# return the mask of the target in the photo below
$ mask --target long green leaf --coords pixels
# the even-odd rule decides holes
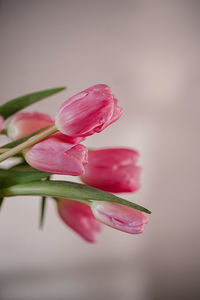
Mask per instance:
[[[49,175],[50,174],[46,173],[36,170],[25,170],[27,171],[21,170],[0,170],[0,188],[3,188],[18,184],[27,183],[34,181],[39,180],[43,178],[47,178]]]
[[[75,200],[89,200],[106,201],[113,202],[125,205],[144,212],[150,214],[151,212],[147,209],[141,206],[118,197],[110,193],[105,192],[98,189],[81,184],[76,183],[72,182],[60,181],[42,181],[38,182],[34,182],[16,185],[0,190],[0,197],[7,197],[19,195],[35,195],[46,196],[67,198]]]
[[[0,147],[1,148],[12,148],[20,144],[25,141],[29,138],[43,131],[53,125],[49,125],[47,126],[42,128],[36,131],[34,131],[34,132],[23,137],[12,142],[6,144]]]
[[[11,100],[7,102],[0,106],[0,115],[3,116],[4,119],[6,119],[12,115],[25,108],[30,105],[35,103],[45,98],[55,94],[62,91],[66,89],[66,87],[59,87],[57,88],[49,89],[36,92],[19,97]]]

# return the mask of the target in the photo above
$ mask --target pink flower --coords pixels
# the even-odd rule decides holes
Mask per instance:
[[[33,113],[26,112],[22,112],[15,115],[8,124],[8,136],[12,139],[17,139],[27,135],[42,128],[54,123],[54,121],[49,115],[38,112],[31,112]],[[63,139],[68,143],[73,144],[77,144],[86,139],[82,137],[78,137],[63,135]]]
[[[94,216],[92,212],[90,207],[84,204],[80,203],[76,201],[65,199],[59,199],[58,202],[58,212],[61,218],[64,222],[66,224],[77,233],[84,239],[89,242],[94,243],[97,241],[98,234],[100,233],[102,229],[102,225]]]
[[[96,132],[100,132],[113,122],[119,119],[122,113],[122,108],[117,106],[117,100],[112,94],[110,89],[107,85],[103,84],[97,84],[73,96],[62,104],[56,116],[55,123],[58,129],[64,134],[72,136],[88,136],[93,134]]]
[[[15,115],[8,124],[8,136],[12,139],[18,139],[31,133],[49,125],[54,123],[53,119],[48,115],[43,113],[35,112],[30,113],[28,112],[20,112]]]
[[[70,175],[78,176],[84,172],[84,166],[87,162],[87,155],[88,153],[87,148],[80,144],[73,144],[69,143],[69,137],[64,135],[60,133],[55,133],[44,140],[34,145],[29,149],[25,153],[25,158],[28,163],[34,168],[38,169],[45,172],[57,174]]]
[[[115,193],[134,192],[138,190],[140,186],[139,179],[141,171],[141,167],[137,166],[136,165],[139,155],[137,151],[131,149],[123,148],[110,148],[106,149],[102,149],[90,151],[88,153],[88,163],[85,167],[85,171],[81,178],[84,183],[91,186],[107,191]]]
[[[144,225],[148,223],[148,219],[145,214],[142,213],[142,212],[132,208],[120,204],[98,201],[93,201],[92,206],[92,210],[95,217],[101,222],[109,226],[121,231],[133,234],[137,234],[142,233],[144,229]]]
[[[0,133],[3,128],[4,122],[4,121],[3,117],[0,115]]]

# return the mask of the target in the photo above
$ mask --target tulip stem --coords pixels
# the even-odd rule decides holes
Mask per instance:
[[[0,162],[4,161],[5,160],[10,157],[11,157],[24,150],[24,149],[29,147],[35,144],[44,139],[50,135],[58,131],[57,127],[54,124],[53,126],[39,134],[30,138],[24,142],[13,148],[0,155]]]
[[[10,150],[10,148],[0,148],[0,153],[2,153],[6,152]]]

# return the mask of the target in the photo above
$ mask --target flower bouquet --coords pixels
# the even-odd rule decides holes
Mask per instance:
[[[140,187],[139,180],[141,169],[137,164],[139,153],[135,150],[127,148],[113,148],[89,150],[82,144],[87,137],[100,132],[119,119],[122,113],[122,108],[118,106],[118,102],[108,86],[104,84],[97,84],[73,96],[64,102],[55,114],[55,122],[49,115],[38,112],[26,112],[20,111],[28,106],[65,89],[62,87],[33,93],[11,100],[0,106],[0,130],[2,135],[6,135],[11,139],[9,143],[0,147],[0,163],[12,157],[19,157],[13,164],[0,164],[0,204],[2,205],[5,197],[11,197],[23,195],[32,196],[41,196],[40,226],[43,226],[46,198],[50,197],[55,201],[58,213],[62,220],[72,229],[88,242],[94,243],[102,229],[103,224],[128,233],[135,234],[143,233],[144,226],[148,221],[146,214],[150,214],[149,210],[139,205],[115,195],[120,193],[137,191]],[[53,174],[79,176],[83,184],[61,180],[54,180]]]

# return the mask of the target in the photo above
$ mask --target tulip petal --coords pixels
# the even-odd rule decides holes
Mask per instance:
[[[135,192],[140,188],[140,176],[142,168],[136,165],[139,156],[138,152],[132,149],[124,148],[109,148],[107,149],[91,150],[88,154],[88,163],[85,167],[85,171],[81,178],[84,183],[97,188],[114,193]]]
[[[148,223],[148,219],[146,215],[139,211],[129,207],[126,207],[120,204],[94,201],[92,205],[92,210],[94,214],[95,217],[101,222],[109,226],[121,231],[133,234],[137,234],[142,233],[144,229],[144,225]]]
[[[53,119],[48,115],[43,113],[37,112],[36,111],[31,113],[27,112],[21,112],[17,114],[12,118],[8,124],[7,133],[10,138],[15,140],[32,133],[33,132],[39,129],[54,123]]]
[[[103,84],[97,84],[77,94],[66,101],[63,104],[58,111],[56,116],[55,123],[58,129],[64,134],[74,136],[88,136],[101,131],[119,118],[123,110],[117,106],[117,101],[112,94],[110,89],[107,85]]]
[[[55,134],[40,142],[31,147],[25,154],[25,159],[31,166],[44,172],[66,175],[71,175],[78,176],[84,172],[84,166],[87,162],[87,150],[84,146],[79,144],[75,145],[65,142],[66,136],[63,140],[62,134]]]
[[[58,202],[58,212],[61,218],[66,225],[67,225],[77,233],[85,240],[90,243],[94,243],[97,241],[98,235],[101,231],[102,229],[102,225],[94,216],[90,207],[86,205],[72,200],[66,199],[59,199]]]

